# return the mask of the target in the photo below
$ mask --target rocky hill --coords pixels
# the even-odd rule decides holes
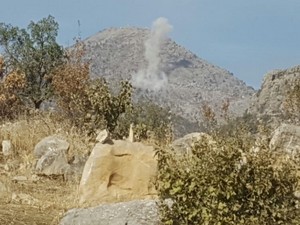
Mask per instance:
[[[260,89],[256,94],[252,97],[250,106],[247,111],[252,114],[256,114],[260,118],[266,117],[271,118],[275,125],[289,118],[285,118],[286,111],[285,110],[285,101],[287,96],[287,92],[291,89],[296,80],[300,80],[300,66],[296,66],[291,68],[283,70],[275,70],[270,72],[265,75]]]
[[[156,72],[159,73],[158,79],[165,81],[159,88],[152,88],[155,84],[147,83],[150,88],[142,88],[136,84],[135,95],[136,98],[141,98],[150,99],[161,105],[170,107],[173,113],[191,121],[201,120],[201,115],[200,108],[203,103],[207,103],[212,107],[220,109],[223,101],[227,99],[231,102],[229,112],[235,115],[241,115],[248,106],[250,97],[255,93],[254,89],[248,86],[242,81],[233,76],[230,72],[209,63],[187,50],[170,39],[166,38],[161,43],[157,52],[158,57],[154,60],[157,65]],[[148,29],[134,28],[110,28],[102,31],[84,40],[87,50],[85,58],[90,61],[92,77],[102,76],[116,88],[121,79],[132,79],[134,84],[137,77],[144,71],[151,66],[147,54],[147,40],[151,39],[152,32]],[[148,50],[156,47],[150,45],[148,40]]]

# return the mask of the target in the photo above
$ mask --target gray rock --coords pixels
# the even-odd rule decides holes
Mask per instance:
[[[48,175],[63,175],[69,170],[70,166],[67,161],[67,158],[65,153],[64,150],[60,149],[50,149],[37,161],[36,168],[35,168],[37,173],[39,174]]]
[[[78,183],[79,183],[84,169],[85,164],[88,158],[88,156],[75,156],[73,161],[70,163],[70,167],[69,168],[64,175],[65,175],[65,180],[68,181],[72,181]]]
[[[34,150],[34,154],[36,158],[40,158],[41,157],[45,154],[50,151],[61,151],[66,153],[68,151],[69,147],[70,146],[68,142],[61,138],[56,136],[48,136],[40,141],[35,147]]]
[[[50,136],[41,140],[35,147],[34,151],[34,155],[38,158],[35,169],[38,174],[47,175],[63,175],[69,170],[70,166],[68,163],[67,158],[67,152],[69,148],[69,143],[63,139],[59,137],[55,136]]]
[[[296,80],[300,79],[300,66],[296,66],[285,70],[275,70],[270,72],[265,75],[260,89],[251,99],[251,103],[247,111],[252,114],[256,114],[258,118],[267,118],[270,120],[267,122],[274,124],[271,128],[275,128],[283,122],[281,121],[287,121],[289,117],[285,118],[287,113],[285,105],[285,100],[287,91],[289,91]]]
[[[96,207],[83,209],[73,209],[67,212],[63,218],[60,222],[60,225],[158,225],[159,223],[158,209],[155,200],[136,200],[134,201],[126,202],[111,204],[104,204]]]

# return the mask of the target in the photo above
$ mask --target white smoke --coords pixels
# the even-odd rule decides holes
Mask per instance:
[[[162,43],[167,38],[173,27],[169,24],[167,18],[160,17],[153,22],[151,31],[150,36],[145,42],[145,58],[148,64],[147,68],[139,71],[138,73],[133,76],[132,82],[134,86],[143,89],[147,89],[157,91],[163,88],[168,82],[167,76],[164,72],[160,70],[159,65],[161,60],[159,55]]]

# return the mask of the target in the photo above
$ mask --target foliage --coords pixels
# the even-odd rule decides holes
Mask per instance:
[[[23,91],[26,86],[26,84],[25,75],[23,74],[19,71],[14,71],[6,76],[1,82],[0,80],[0,117],[12,118],[20,113],[25,109],[20,98],[19,97],[19,93]]]
[[[90,125],[98,128],[104,123],[109,132],[113,133],[118,123],[119,116],[127,111],[130,111],[132,106],[131,102],[132,88],[131,84],[127,81],[121,81],[121,89],[117,95],[113,95],[109,89],[108,85],[104,79],[99,79],[91,82],[88,89],[86,91],[88,102],[84,105],[89,105],[90,107],[89,113],[87,114],[87,118]]]
[[[133,104],[132,106],[132,110],[123,115],[119,120],[119,124],[117,133],[122,136],[128,136],[128,127],[133,123],[133,129],[135,136],[136,141],[149,140],[153,141],[157,141],[158,143],[163,144],[167,140],[166,137],[171,134],[171,116],[170,111],[159,106],[152,102],[148,101],[141,101]]]
[[[218,116],[212,106],[211,106],[206,102],[205,102],[202,104],[200,109],[203,120],[200,124],[198,121],[200,127],[202,127],[205,132],[211,132],[223,123],[227,123],[230,121],[229,112],[230,103],[229,99],[225,99],[220,106],[220,107],[219,111],[222,112]]]
[[[61,65],[55,68],[52,72],[52,82],[56,103],[59,109],[63,114],[66,117],[71,119],[75,125],[82,126],[84,121],[85,113],[85,106],[81,104],[86,101],[87,97],[85,91],[87,89],[89,80],[89,64],[84,62],[83,62],[82,58],[85,51],[84,46],[81,42],[77,42],[74,47],[67,50],[65,54],[66,55],[65,62]]]
[[[216,136],[213,142],[208,138],[198,143],[193,147],[191,155],[177,155],[172,151],[165,149],[157,150],[159,167],[157,187],[161,201],[160,210],[162,224],[172,224],[176,225],[189,224],[256,224],[300,224],[298,201],[294,195],[297,185],[297,179],[296,160],[290,158],[287,154],[273,152],[264,146],[257,152],[251,151],[252,141],[241,143],[240,137],[224,137]],[[171,203],[166,204],[166,199],[170,199]]]
[[[89,63],[83,61],[85,47],[82,42],[77,42],[75,46],[67,53],[67,59],[65,63],[55,69],[53,73],[53,82],[54,92],[57,98],[57,103],[60,109],[77,127],[84,128],[88,133],[90,135],[94,134],[97,130],[106,128],[113,133],[118,123],[119,116],[127,111],[131,109],[131,103],[132,85],[127,81],[122,81],[120,91],[117,95],[113,94],[105,80],[100,78],[92,80],[89,79]]]
[[[0,44],[4,52],[4,59],[7,72],[19,71],[25,75],[27,85],[19,96],[21,100],[28,99],[35,108],[39,108],[42,102],[50,98],[52,94],[51,89],[51,71],[56,67],[62,63],[63,53],[62,47],[57,44],[56,39],[58,32],[58,24],[51,15],[46,18],[44,18],[36,23],[31,21],[27,28],[28,29],[23,29],[2,23],[0,23]]]

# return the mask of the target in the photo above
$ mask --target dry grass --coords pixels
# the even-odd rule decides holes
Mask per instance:
[[[1,190],[0,193],[0,224],[26,224],[30,225],[39,224],[48,224],[53,225],[58,223],[64,212],[71,208],[78,207],[77,202],[77,193],[78,183],[64,181],[62,177],[51,178],[47,177],[38,177],[38,180],[32,179],[34,175],[34,165],[36,160],[33,155],[33,150],[35,146],[41,139],[50,135],[58,135],[62,137],[70,143],[70,148],[68,154],[70,159],[75,155],[82,155],[87,153],[91,148],[88,140],[77,130],[68,123],[68,121],[61,119],[56,115],[50,114],[37,113],[30,116],[24,116],[15,121],[3,121],[0,130],[0,143],[7,139],[11,141],[14,149],[13,155],[9,156],[3,156],[0,150],[0,182],[4,183],[10,190],[7,198],[1,198]],[[25,181],[13,181],[13,176],[24,176],[29,179]]]
[[[46,178],[42,178],[42,180],[36,181],[10,182],[9,186],[11,193],[17,197],[13,197],[9,200],[4,200],[0,199],[0,224],[22,224],[31,225],[35,224],[39,225],[41,224],[54,225],[58,224],[65,211],[71,208],[78,207],[77,202],[77,184],[64,182],[59,179],[53,180]],[[25,197],[19,197],[19,195],[24,196],[25,193]],[[0,176],[0,178],[4,176]]]
[[[74,155],[79,154],[79,155],[86,154],[90,149],[91,145],[88,139],[74,127],[66,120],[62,118],[55,114],[49,113],[36,113],[29,116],[23,116],[12,122],[12,121],[7,122],[3,121],[0,130],[0,142],[7,139],[11,141],[15,151],[13,156],[18,156],[24,160],[32,158],[32,153],[35,146],[39,141],[45,137],[52,135],[56,135],[60,136],[66,140],[70,143],[70,147],[68,155],[71,157]]]

